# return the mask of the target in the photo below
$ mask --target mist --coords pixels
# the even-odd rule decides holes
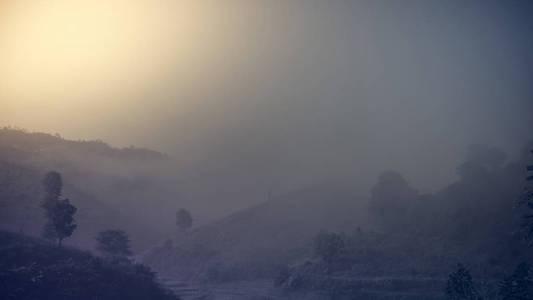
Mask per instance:
[[[190,210],[199,233],[186,238],[170,238],[185,253],[199,244],[227,256],[234,249],[213,237],[238,232],[226,217],[255,212],[264,204],[272,210],[269,222],[284,224],[300,213],[299,231],[278,242],[290,244],[290,238],[309,239],[320,230],[350,232],[360,228],[387,233],[368,206],[378,186],[389,189],[385,174],[399,174],[391,179],[406,195],[406,207],[427,199],[446,199],[446,203],[464,199],[457,185],[474,194],[479,190],[469,187],[472,164],[490,173],[512,199],[511,178],[517,178],[519,164],[526,163],[525,148],[531,140],[533,124],[533,58],[533,5],[525,1],[301,1],[142,1],[5,1],[0,3],[0,126],[11,126],[2,135],[0,154],[5,168],[21,168],[25,182],[39,190],[37,178],[54,169],[62,174],[66,192],[103,204],[132,235],[134,252],[143,252],[175,234],[174,212],[181,207]],[[72,246],[93,249],[93,242],[86,239],[109,224],[89,219],[87,232],[73,238]],[[313,210],[298,213],[303,198],[311,208],[321,209],[338,223],[315,219]],[[155,269],[168,265],[155,254],[145,261]],[[437,203],[406,210],[438,213]],[[195,265],[186,267],[188,274],[208,274]],[[214,224],[228,225],[228,232],[215,233]],[[448,221],[426,226],[447,231]],[[58,139],[40,137],[31,132],[59,134]],[[38,235],[40,221],[35,223],[26,233]],[[275,263],[284,264],[294,258],[278,255]],[[177,267],[166,273],[185,278]],[[205,268],[210,258],[201,257],[198,264]],[[400,218],[389,224],[409,227]],[[75,144],[79,141],[103,141],[96,144]],[[343,206],[354,217],[340,214]],[[22,127],[26,135],[9,130]],[[277,205],[288,205],[281,214]],[[20,224],[7,222],[12,230]]]
[[[152,64],[148,75],[136,74],[133,87],[127,79],[100,82],[114,87],[87,92],[94,80],[77,79],[70,91],[61,86],[49,87],[52,95],[42,94],[32,103],[14,92],[3,97],[8,109],[3,111],[3,124],[59,133],[66,137],[100,139],[119,145],[141,145],[165,152],[196,173],[236,180],[228,184],[236,184],[244,179],[257,186],[256,195],[271,188],[283,191],[333,176],[359,177],[355,180],[369,185],[384,168],[401,170],[419,189],[432,191],[455,178],[454,166],[460,162],[468,145],[477,143],[495,145],[515,154],[532,122],[529,78],[531,63],[527,50],[531,43],[527,5],[478,2],[455,2],[411,1],[398,5],[382,2],[342,2],[295,1],[267,3],[234,1],[224,5],[208,2],[199,8],[195,5],[161,3],[151,8],[156,17],[166,16],[165,21],[147,25],[139,35],[161,35],[165,41],[156,40],[148,49],[136,47],[121,49],[145,64]],[[194,36],[190,52],[153,58],[153,47],[162,52],[174,50],[173,33],[180,30]],[[178,8],[202,12],[191,28],[177,28],[181,23],[171,24],[172,11],[176,7],[176,17],[183,12]],[[175,61],[190,60],[186,68]],[[198,48],[206,39],[212,39],[204,48]],[[8,25],[2,32],[10,33]],[[4,79],[11,74],[3,72]]]

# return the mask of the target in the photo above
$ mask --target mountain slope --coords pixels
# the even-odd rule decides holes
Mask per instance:
[[[200,227],[186,235],[179,235],[167,241],[164,245],[155,248],[144,255],[143,261],[164,274],[186,279],[205,279],[214,280],[247,279],[258,277],[270,277],[290,261],[303,256],[308,249],[307,245],[312,237],[321,231],[353,231],[361,224],[366,223],[363,210],[356,200],[359,194],[354,189],[328,185],[319,185],[314,187],[294,192],[278,198],[237,212],[212,224]]]
[[[139,148],[114,148],[100,141],[73,141],[43,133],[32,133],[17,129],[1,128],[0,136],[0,228],[21,232],[32,235],[39,235],[44,221],[40,202],[43,196],[41,181],[45,174],[52,170],[60,172],[63,178],[63,196],[69,199],[79,209],[75,217],[79,226],[67,243],[83,248],[92,248],[96,234],[100,230],[117,228],[127,230],[131,237],[134,249],[141,249],[157,241],[167,225],[159,221],[162,213],[168,208],[163,201],[158,205],[153,205],[153,201],[167,198],[172,199],[172,191],[161,192],[158,181],[160,177],[156,176],[162,165],[168,164],[169,159],[166,155],[152,150]],[[167,219],[173,219],[171,213]]]

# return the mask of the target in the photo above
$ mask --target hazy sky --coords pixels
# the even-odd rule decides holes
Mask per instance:
[[[261,188],[319,181],[331,177],[347,177],[366,183],[374,182],[378,173],[385,169],[397,169],[421,190],[432,190],[453,179],[455,170],[470,143],[485,143],[514,151],[533,135],[533,55],[533,7],[526,1],[291,1],[277,1],[65,0],[0,0],[0,125],[12,125],[34,130],[61,134],[69,138],[101,139],[118,146],[135,145],[149,147],[166,152],[197,172],[227,179],[237,186],[241,182],[252,182]]]

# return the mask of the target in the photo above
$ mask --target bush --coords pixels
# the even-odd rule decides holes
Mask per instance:
[[[179,298],[160,286],[155,279],[155,274],[146,266],[128,263],[110,263],[85,252],[74,249],[56,247],[55,245],[39,240],[0,231],[0,241],[4,242],[0,251],[0,299],[88,299],[132,299],[150,299],[175,300]]]
[[[500,288],[500,295],[502,298],[502,300],[522,300],[533,299],[533,284],[532,280],[530,276],[529,265],[524,262],[519,264],[512,275],[508,277],[501,283]]]
[[[448,299],[455,300],[473,300],[478,299],[478,294],[475,288],[473,283],[472,278],[469,272],[462,264],[457,264],[457,270],[451,274],[449,276],[446,286],[446,294]]]

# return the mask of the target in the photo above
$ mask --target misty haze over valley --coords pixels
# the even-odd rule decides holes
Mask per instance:
[[[308,0],[272,1],[113,0],[105,1],[58,1],[0,0],[0,299],[533,299],[533,84],[533,5],[527,1],[330,1]]]

